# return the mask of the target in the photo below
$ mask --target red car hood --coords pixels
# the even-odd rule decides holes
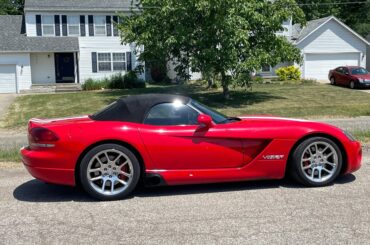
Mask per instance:
[[[302,119],[297,119],[280,117],[272,115],[247,115],[249,116],[244,116],[238,117],[244,121],[256,121],[273,122],[310,122],[310,121]]]

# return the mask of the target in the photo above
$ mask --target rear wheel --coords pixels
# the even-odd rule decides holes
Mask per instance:
[[[135,188],[138,183],[140,176],[140,165],[135,155],[128,149],[120,145],[114,144],[104,144],[94,148],[87,153],[81,162],[80,169],[80,177],[81,183],[85,191],[92,196],[100,200],[118,200],[127,197]]]
[[[330,84],[332,85],[336,85],[336,82],[334,77],[333,76],[330,80]]]
[[[295,150],[291,159],[291,169],[293,177],[306,186],[318,187],[330,184],[336,179],[340,172],[342,165],[342,154],[338,146],[332,140],[322,137],[315,137],[303,141]]]
[[[355,89],[356,87],[356,83],[353,81],[350,82],[350,87],[351,89]]]

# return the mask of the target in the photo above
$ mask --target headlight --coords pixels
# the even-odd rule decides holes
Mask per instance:
[[[356,141],[355,137],[349,132],[347,131],[343,131],[343,132],[350,141]]]
[[[364,83],[365,81],[365,79],[362,79],[360,78],[358,79],[360,83]]]

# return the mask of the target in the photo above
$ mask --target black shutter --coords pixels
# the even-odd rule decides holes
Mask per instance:
[[[80,35],[82,36],[86,36],[85,20],[85,16],[83,15],[81,15],[80,18]]]
[[[92,71],[93,73],[97,73],[97,54],[96,52],[92,52]]]
[[[132,71],[132,56],[131,58],[132,53],[130,52],[126,52],[127,69],[127,71]]]
[[[119,32],[118,31],[118,23],[119,25],[118,20],[118,16],[113,16],[113,34],[114,36],[118,36]]]
[[[37,36],[42,36],[42,32],[41,19],[41,15],[36,15],[36,28]]]
[[[88,16],[89,30],[89,36],[94,36],[94,19],[92,15],[90,15]]]
[[[67,36],[68,35],[67,30],[67,17],[66,15],[62,15],[62,34],[63,36]]]
[[[55,34],[56,36],[60,36],[61,32],[60,34],[60,17],[59,15],[55,15],[54,17],[55,27]]]
[[[106,16],[106,28],[107,36],[112,36],[112,26],[111,28],[112,24],[112,21],[111,16]]]

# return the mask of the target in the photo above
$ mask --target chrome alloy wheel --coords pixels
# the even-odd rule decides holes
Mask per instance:
[[[318,141],[309,145],[303,152],[301,159],[301,167],[306,178],[312,181],[317,183],[321,183],[326,181],[332,177],[337,171],[338,166],[339,162],[338,154],[334,147],[330,144],[326,142],[322,141]]]
[[[126,190],[130,185],[132,181],[134,172],[133,174],[134,169],[131,161],[127,155],[120,151],[113,149],[108,149],[110,150],[105,150],[98,153],[90,159],[87,169],[87,178],[88,182],[92,188],[96,191],[101,194],[110,196],[119,194]]]

